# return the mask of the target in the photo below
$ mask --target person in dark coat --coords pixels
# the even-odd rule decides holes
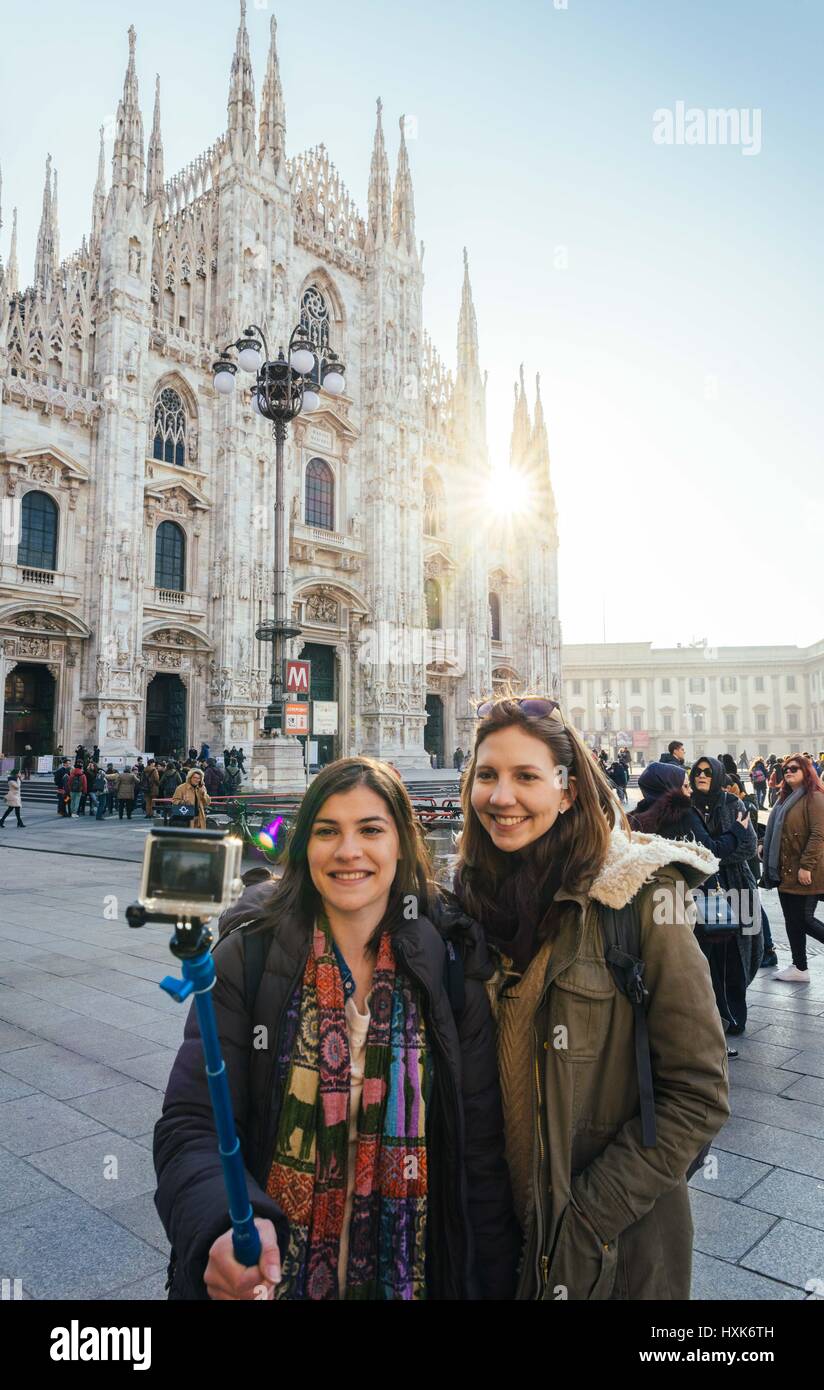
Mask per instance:
[[[204,776],[204,783],[207,791],[210,797],[218,797],[222,795],[223,789],[223,776],[213,760],[209,760],[205,769]]]
[[[361,1298],[508,1299],[514,1292],[519,1239],[506,1163],[493,1022],[484,983],[493,970],[480,930],[450,897],[436,889],[406,790],[384,765],[368,757],[340,759],[321,772],[304,795],[287,848],[283,877],[254,882],[221,920],[213,998],[252,1205],[263,1246],[260,1265],[247,1272],[233,1260],[228,1209],[195,1011],[191,1009],[154,1135],[158,1211],[171,1243],[170,1298],[252,1299],[261,1284],[278,1299],[356,1297],[362,1269],[378,1264],[383,1276]],[[404,1137],[413,1123],[425,1152],[425,1203],[397,1238],[397,1209],[407,1204],[420,1167],[368,1165],[363,1193],[361,1119],[366,1133],[379,1134],[381,1155],[399,1123]],[[367,1076],[372,1082],[367,1115],[372,1116],[384,1086],[398,1085],[387,1055],[399,1046],[406,1104],[366,1120],[367,1090],[357,1090],[355,1024],[366,1030]],[[350,1152],[339,1152],[343,1117],[323,1104],[324,1072],[330,1068],[348,1103],[344,1110]],[[247,998],[245,957],[254,933],[263,938],[264,965]],[[356,1229],[349,1201],[358,1168],[358,1258],[347,1258],[349,1232]],[[369,1010],[390,961],[391,1010],[383,993],[377,1025]],[[317,1009],[322,1006],[338,1048],[318,1048]],[[392,1048],[376,1046],[381,1019],[391,1018]],[[458,962],[460,989],[447,991],[447,939],[453,980]],[[396,1280],[412,1262],[419,1278],[399,1289]],[[299,1152],[313,1154],[303,1164],[297,1191]],[[320,997],[320,968],[325,969],[325,998]],[[314,1071],[299,1067],[308,1052]],[[339,1159],[330,1175],[328,1153]]]
[[[757,837],[748,819],[746,834],[741,842],[729,855],[723,855],[717,881],[708,880],[707,888],[720,888],[737,905],[742,927],[731,939],[709,939],[705,933],[699,933],[699,942],[708,959],[720,1014],[727,1025],[727,1034],[735,1036],[744,1032],[747,1015],[746,990],[760,967],[764,947],[760,908],[756,882],[747,862],[757,853]],[[741,814],[741,804],[736,796],[725,788],[726,775],[720,760],[701,754],[690,771],[694,807],[701,816],[710,835],[717,837],[731,829]]]
[[[669,743],[667,752],[661,755],[660,762],[666,764],[676,764],[682,767],[685,766],[685,749],[683,743],[674,739]]]
[[[729,830],[716,837],[710,835],[704,820],[692,804],[692,789],[685,770],[680,764],[658,762],[650,763],[639,776],[638,786],[643,798],[627,816],[632,830],[676,840],[694,839],[721,859],[734,852],[747,838],[748,818],[743,810]]]

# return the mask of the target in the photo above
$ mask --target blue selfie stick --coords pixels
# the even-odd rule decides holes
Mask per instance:
[[[222,1056],[211,992],[217,976],[210,948],[212,941],[211,931],[198,918],[188,922],[178,922],[176,932],[170,944],[173,953],[181,959],[182,979],[169,975],[160,982],[160,987],[179,1003],[194,995],[206,1065],[206,1072],[218,1138],[219,1150],[229,1205],[234,1255],[238,1262],[247,1267],[257,1265],[260,1256],[261,1244],[248,1194],[244,1161],[236,1131],[225,1064]]]

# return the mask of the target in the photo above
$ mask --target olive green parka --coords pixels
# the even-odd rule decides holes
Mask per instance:
[[[714,872],[718,862],[703,846],[636,833],[630,837],[616,826],[606,862],[586,893],[559,892],[555,899],[559,918],[533,1018],[533,1113],[522,1117],[533,1133],[532,1182],[518,1298],[558,1300],[682,1300],[690,1298],[693,1229],[685,1173],[692,1160],[719,1131],[729,1114],[726,1044],[706,961],[693,935],[694,909],[689,891]],[[600,907],[621,908],[637,895],[648,1001],[647,1019],[655,1096],[657,1144],[642,1146],[632,1007],[615,983],[605,959]],[[507,985],[500,972],[492,996]]]

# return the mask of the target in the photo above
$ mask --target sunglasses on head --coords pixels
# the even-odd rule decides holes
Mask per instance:
[[[551,717],[556,719],[563,724],[563,716],[558,702],[550,699],[526,698],[508,701],[487,701],[478,707],[476,713],[478,718],[486,718],[499,703],[513,703],[528,717],[533,718]]]

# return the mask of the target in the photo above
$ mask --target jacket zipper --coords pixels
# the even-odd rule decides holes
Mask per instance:
[[[457,1115],[460,1110],[458,1091],[448,1061],[446,1054],[433,1022],[431,1033],[435,1052],[441,1060],[441,1074],[448,1078],[447,1084],[450,1092],[453,1105],[453,1114]],[[455,1180],[458,1209],[462,1221],[468,1210],[463,1174],[464,1170],[465,1143],[458,1149],[456,1145],[457,1156]],[[432,1013],[432,1001],[431,994],[426,984],[410,965],[401,943],[393,943],[393,949],[409,975],[418,985],[426,1001],[431,1019]],[[468,1263],[464,1269],[462,1279],[465,1295],[470,1283]],[[464,1244],[464,1260],[468,1260],[468,1247],[465,1239]],[[433,1098],[436,1083],[433,1077]]]
[[[274,1048],[269,1059],[269,1066],[265,1092],[269,1098],[267,1121],[260,1148],[260,1155],[263,1159],[268,1152],[269,1160],[265,1172],[262,1172],[262,1185],[265,1190],[272,1164],[277,1136],[276,1129],[273,1133],[272,1119],[274,1094],[275,1072],[285,1025],[285,1017],[289,1002],[303,974],[306,964],[305,959],[290,983],[285,1003],[280,1015]]]
[[[536,1088],[538,1152],[537,1173],[535,1180],[536,1244],[536,1270],[540,1292],[538,1297],[543,1298],[547,1291],[549,1260],[543,1252],[544,1242],[544,1215],[542,1195],[544,1162],[545,1154],[543,1136],[543,1107],[542,1103],[537,1030],[533,1021],[534,1067]]]

